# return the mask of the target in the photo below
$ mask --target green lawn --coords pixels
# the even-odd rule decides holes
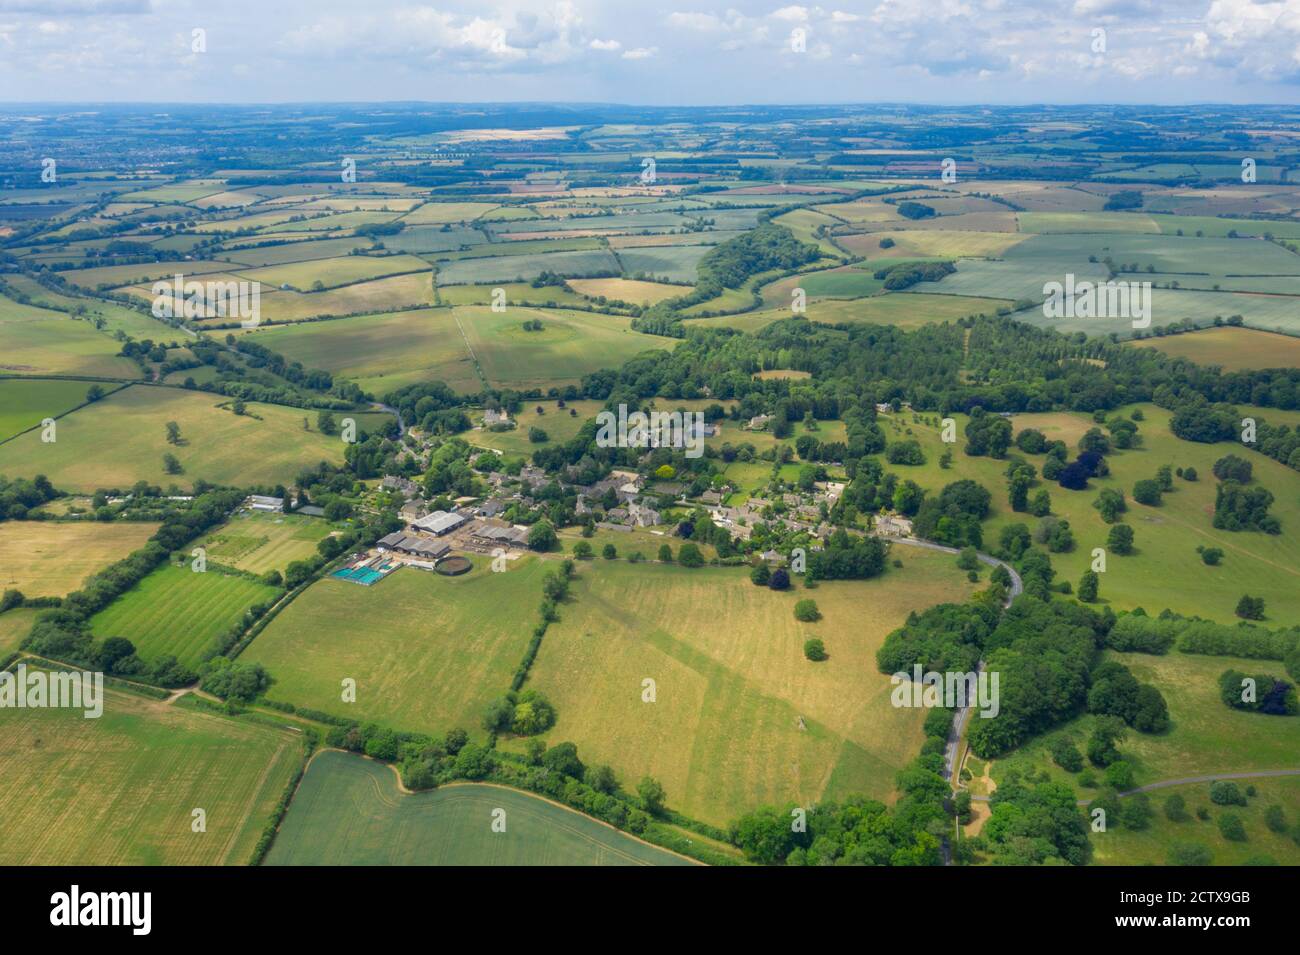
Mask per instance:
[[[316,555],[318,542],[330,534],[330,525],[322,519],[297,515],[271,514],[263,512],[244,512],[210,533],[199,544],[206,549],[209,560],[259,575],[271,570],[284,571],[289,563]]]
[[[389,766],[333,750],[317,755],[297,791],[266,861],[270,865],[449,865],[453,866],[594,865],[687,865],[689,860],[649,845],[570,809],[517,790],[481,784],[460,784],[416,794],[401,794],[395,773]],[[492,832],[493,812],[505,811],[506,831]]]
[[[40,424],[46,417],[56,417],[83,403],[90,384],[86,382],[59,380],[0,379],[0,441]],[[109,383],[103,390],[108,391],[118,387]]]
[[[174,655],[185,666],[196,667],[214,638],[231,628],[253,604],[273,602],[281,591],[245,577],[225,574],[213,569],[200,573],[192,571],[188,558],[183,566],[170,564],[159,568],[91,619],[91,630],[98,637],[120,636],[130,639],[146,663],[165,655]]]

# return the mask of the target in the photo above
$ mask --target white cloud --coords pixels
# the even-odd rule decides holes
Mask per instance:
[[[658,48],[654,47],[648,48],[640,48],[625,50],[621,57],[626,60],[637,60],[650,58],[656,56],[658,52]]]
[[[619,41],[611,39],[607,40],[593,38],[588,45],[592,49],[602,51],[616,51],[620,49],[622,45]]]

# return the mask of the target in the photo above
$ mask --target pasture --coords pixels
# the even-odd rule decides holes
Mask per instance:
[[[89,383],[63,380],[3,379],[0,383],[0,442],[38,425],[47,417],[55,418],[85,402]],[[117,386],[109,385],[103,389],[107,391]]]
[[[0,373],[23,375],[76,375],[128,379],[140,377],[139,369],[133,362],[118,355],[121,346],[108,334],[99,331],[89,322],[75,319],[61,312],[21,304],[0,294]]]
[[[1154,348],[1172,357],[1187,359],[1201,365],[1216,365],[1229,372],[1251,369],[1300,367],[1300,338],[1246,328],[1223,326],[1183,334],[1148,338],[1132,342],[1133,347]]]
[[[165,655],[173,655],[185,666],[196,668],[214,639],[238,623],[247,609],[257,603],[269,604],[279,596],[280,590],[246,577],[223,573],[213,567],[202,573],[192,571],[188,551],[182,564],[164,564],[90,619],[90,630],[98,637],[123,637],[130,640],[143,660],[153,662]]]
[[[28,634],[37,616],[41,611],[34,608],[12,608],[0,614],[0,653],[7,653],[18,649],[20,643]]]
[[[60,864],[82,866],[129,865],[244,865],[301,758],[301,744],[295,734],[106,688],[102,717],[87,720],[79,709],[0,709],[0,731],[7,743],[0,751],[0,798],[7,810],[0,817],[0,865]],[[206,832],[192,832],[192,811],[198,807],[206,811]]]
[[[164,487],[174,484],[187,486],[199,477],[216,483],[239,485],[289,483],[305,461],[342,461],[344,445],[341,440],[303,429],[302,422],[309,413],[297,408],[250,403],[243,417],[219,406],[229,401],[221,396],[170,388],[134,386],[119,391],[58,421],[56,441],[45,444],[34,431],[0,445],[0,474],[31,477],[43,473],[61,490],[91,492],[100,488],[128,488],[140,479]],[[168,445],[165,425],[174,420],[181,427],[181,445]],[[180,475],[167,474],[162,459],[166,453],[173,453],[184,469]]]
[[[484,784],[459,784],[421,793],[403,793],[391,767],[338,751],[323,751],[314,758],[299,787],[265,863],[269,865],[450,865],[454,866],[599,865],[686,865],[690,861],[652,846],[565,807],[521,791]],[[506,812],[506,832],[491,832],[492,815],[499,808]]]
[[[861,791],[889,801],[896,773],[915,753],[921,742],[922,712],[891,707],[889,678],[876,671],[873,655],[885,636],[917,608],[964,599],[972,589],[949,557],[901,547],[894,553],[905,565],[874,581],[821,583],[814,595],[825,619],[810,625],[796,621],[791,610],[801,591],[780,593],[752,585],[743,570],[597,561],[598,566],[582,565],[559,622],[549,628],[527,685],[545,693],[557,705],[558,721],[547,741],[573,740],[586,762],[608,762],[627,786],[649,773],[665,785],[670,807],[719,825],[757,805],[791,800],[813,802]],[[815,635],[824,639],[830,659],[816,665],[803,658],[803,640]],[[655,680],[655,702],[642,702],[643,680]]]
[[[396,729],[437,733],[459,726],[482,741],[481,718],[488,702],[507,691],[538,617],[544,563],[535,559],[511,561],[505,573],[491,573],[488,559],[475,559],[475,569],[462,577],[448,578],[415,568],[403,568],[369,587],[333,578],[318,581],[286,607],[249,646],[239,659],[263,664],[276,679],[268,697],[340,716],[374,720]],[[340,680],[356,679],[357,703],[341,702]]]
[[[29,597],[65,595],[79,588],[85,578],[141,547],[156,530],[158,524],[139,522],[99,522],[7,521],[0,524],[0,590],[17,589]]]

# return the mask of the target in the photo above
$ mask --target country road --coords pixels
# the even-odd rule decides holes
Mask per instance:
[[[1160,781],[1118,793],[1121,798],[1140,793],[1145,793],[1175,786],[1228,780],[1270,778],[1300,776],[1300,769],[1284,769],[1247,772],[1214,774],[1186,777]],[[982,795],[972,795],[972,801],[988,802],[990,797]],[[1076,805],[1087,806],[1093,800],[1079,799]]]
[[[969,717],[971,706],[966,706],[959,709],[953,723],[945,750],[944,778],[951,782],[954,773],[957,753],[960,740]],[[1011,602],[1023,592],[1023,583],[1015,569],[1005,562],[984,553],[978,553],[978,558],[981,563],[993,567],[1001,566],[1007,570],[1012,580],[1005,606],[1010,606]],[[960,553],[960,549],[920,539],[908,537],[887,538],[893,542],[956,555]],[[977,673],[982,670],[982,660],[977,666]]]

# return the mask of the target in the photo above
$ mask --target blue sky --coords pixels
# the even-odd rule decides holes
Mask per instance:
[[[282,101],[582,101],[652,104],[895,102],[960,103],[1190,102],[1295,103],[1300,77],[1300,0],[870,0],[818,6],[696,0],[577,0],[446,2],[427,5],[385,0],[0,0],[0,99],[7,101],[277,102]],[[195,52],[197,29],[207,49]]]

